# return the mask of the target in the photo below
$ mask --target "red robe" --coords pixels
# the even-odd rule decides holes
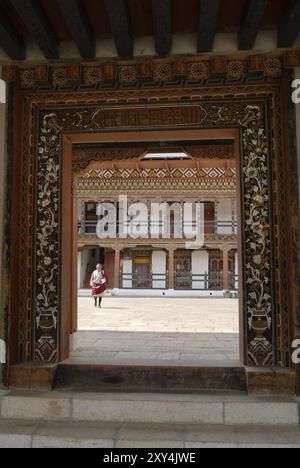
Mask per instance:
[[[92,289],[92,293],[93,297],[96,297],[101,295],[105,293],[105,292],[108,288],[108,277],[105,272],[106,271],[102,271],[103,278],[107,281],[103,284],[101,284],[93,283]]]

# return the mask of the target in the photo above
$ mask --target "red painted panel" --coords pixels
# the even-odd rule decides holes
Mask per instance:
[[[153,35],[153,30],[152,7],[152,0],[128,0],[128,6],[130,14],[133,33],[134,37],[138,37],[149,36]]]
[[[41,0],[42,6],[51,24],[57,35],[60,40],[70,40],[71,38],[66,22],[64,18],[61,13],[59,5],[57,0]]]
[[[103,38],[112,36],[110,25],[104,2],[104,0],[83,0],[83,3],[87,12],[92,29],[96,38]]]
[[[204,229],[205,234],[214,234],[215,232],[215,207],[213,203],[205,203],[204,213],[205,225],[205,231]]]

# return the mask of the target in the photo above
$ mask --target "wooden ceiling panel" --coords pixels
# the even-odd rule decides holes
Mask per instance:
[[[109,20],[105,6],[104,0],[83,0],[83,3],[87,12],[88,17],[92,28],[93,29],[94,37],[98,39],[110,37],[112,36],[112,33]]]
[[[149,36],[153,35],[153,29],[152,6],[152,0],[128,0],[128,7],[131,19],[131,24],[134,37],[138,37]]]
[[[198,28],[199,15],[200,5],[200,0],[172,0],[172,6],[173,28],[173,33],[193,33],[197,32]]]
[[[268,29],[273,28],[278,26],[282,19],[287,13],[289,8],[289,0],[269,0],[264,17],[262,24],[263,29]]]
[[[105,0],[105,5],[114,39],[117,51],[119,56],[123,58],[128,58],[133,56],[134,52],[134,38],[133,36],[131,19],[129,10],[127,0],[114,0],[113,2],[110,0]]]
[[[49,21],[57,36],[61,41],[71,40],[72,38],[71,34],[69,33],[67,25],[61,13],[57,0],[51,0],[51,2],[48,0],[41,0],[41,3],[45,12],[48,17]]]
[[[58,42],[74,39],[74,32],[59,6],[59,0],[24,0],[24,2],[17,0],[0,0],[0,12],[8,25],[11,31],[16,31],[21,44],[34,41],[38,43],[46,55],[56,57],[59,47],[55,43],[55,38]],[[204,34],[207,14],[213,9],[213,3],[208,1],[203,18],[203,25],[199,19],[201,0],[171,0],[171,21],[173,34],[195,34],[195,42],[197,32],[199,41],[199,30]],[[117,38],[119,26],[114,23],[114,36],[112,32],[112,19],[108,14],[107,8],[111,11],[115,1],[117,6],[113,16],[120,16],[118,7],[120,0],[93,0],[81,0],[85,13],[85,22],[91,26],[90,36],[94,39]],[[154,35],[153,0],[126,0],[125,7],[127,18],[128,40],[132,42],[136,38]],[[221,0],[215,31],[219,33],[241,33],[247,25],[243,23],[244,13],[249,0]],[[297,0],[269,0],[259,30],[275,29],[282,25],[283,18],[287,17],[291,4]],[[37,13],[41,20],[43,16],[44,32],[40,38],[33,26],[33,18]],[[156,16],[156,43],[164,34],[164,24],[170,25],[170,21],[158,23],[159,12]],[[169,50],[169,46],[162,48],[156,46],[157,53],[165,56],[165,50]],[[130,57],[129,51],[133,48],[132,44],[127,44],[127,51]],[[33,16],[28,15],[28,9],[23,7],[26,3]],[[119,38],[119,49],[122,48],[123,40]],[[251,42],[245,42],[246,46],[251,48],[253,37]],[[53,54],[48,53],[49,48],[54,50]],[[258,24],[255,34],[259,33]],[[198,50],[202,52],[202,48],[198,46]],[[292,43],[292,37],[287,43]],[[3,19],[3,28],[6,26]],[[205,43],[202,37],[201,44]],[[157,7],[156,12],[161,10]],[[45,41],[50,43],[46,46]],[[240,49],[242,44],[240,38]],[[155,4],[159,5],[160,0]]]
[[[59,59],[59,39],[56,34],[55,30],[52,26],[48,17],[43,7],[42,3],[36,0],[11,0],[11,2],[18,14],[22,19],[28,31],[30,31],[36,42],[39,46],[45,57],[50,60],[55,59]]]
[[[12,24],[19,33],[20,37],[25,41],[32,41],[33,39],[32,35],[29,33],[24,23],[19,16],[13,6],[9,0],[0,0],[0,8],[4,11],[11,22]]]
[[[40,1],[52,27],[56,33],[57,36],[61,41],[66,40],[71,40],[71,35],[69,31],[66,23],[61,13],[57,0],[51,0],[49,3],[49,0],[40,0]]]
[[[219,11],[219,15],[217,25],[217,32],[234,32],[238,31],[241,21],[243,13],[247,0],[222,0]]]

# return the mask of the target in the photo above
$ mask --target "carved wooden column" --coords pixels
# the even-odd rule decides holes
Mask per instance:
[[[168,283],[169,289],[174,290],[175,284],[174,285],[175,267],[175,249],[169,249],[168,251],[169,255],[168,272]]]
[[[298,156],[298,184],[300,188],[300,104],[296,104],[296,136],[297,146],[298,152],[297,150]],[[300,80],[300,67],[296,67],[295,70],[295,78],[299,80]],[[299,208],[300,206],[300,189],[299,191]]]
[[[223,289],[225,290],[229,290],[229,249],[225,247],[225,248],[222,249],[223,253]]]
[[[114,275],[114,289],[119,289],[120,287],[120,272],[121,254],[121,249],[115,248],[114,247],[115,252],[115,256]]]
[[[2,259],[3,251],[2,253],[3,239],[3,235],[4,231],[2,228],[2,219],[4,221],[4,210],[5,188],[5,177],[6,171],[5,167],[6,161],[5,145],[6,139],[6,133],[5,135],[6,126],[5,122],[6,116],[6,103],[5,105],[6,97],[6,88],[4,82],[0,80],[0,218],[1,222],[0,237],[0,265],[2,265]],[[2,288],[2,268],[0,268],[0,288]]]

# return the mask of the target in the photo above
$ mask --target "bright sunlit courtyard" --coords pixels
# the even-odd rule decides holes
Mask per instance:
[[[102,309],[95,308],[92,298],[79,298],[79,331],[74,338],[74,349],[69,362],[120,364],[127,363],[161,363],[173,361],[179,364],[186,365],[213,361],[222,363],[226,361],[235,362],[239,360],[239,325],[238,300],[230,299],[144,298],[126,298],[106,297],[103,301]]]

